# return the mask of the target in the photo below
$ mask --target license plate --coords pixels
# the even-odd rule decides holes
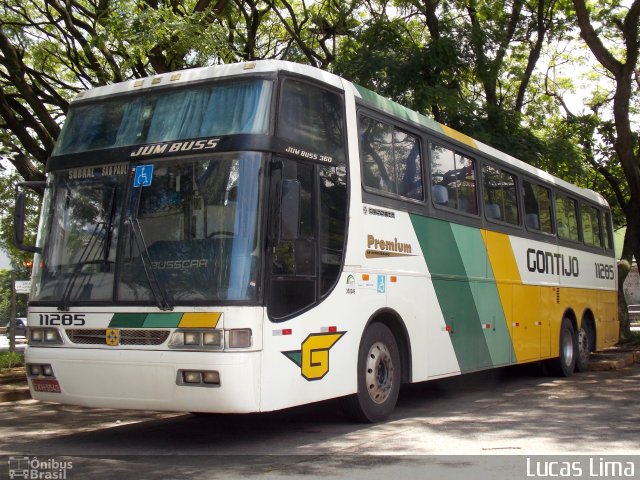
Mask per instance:
[[[58,380],[54,379],[33,379],[32,384],[34,391],[38,392],[49,393],[61,393],[61,389]]]

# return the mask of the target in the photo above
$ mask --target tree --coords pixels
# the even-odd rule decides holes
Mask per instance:
[[[613,124],[615,131],[613,142],[615,153],[624,174],[624,188],[609,166],[600,163],[594,158],[595,166],[602,174],[616,194],[617,201],[624,213],[627,225],[623,250],[618,268],[619,296],[622,303],[620,310],[622,320],[623,335],[629,336],[629,324],[622,286],[630,269],[633,257],[640,260],[640,158],[638,150],[638,135],[632,131],[631,116],[631,102],[640,79],[637,72],[640,47],[639,27],[640,23],[640,0],[635,0],[628,9],[620,7],[617,3],[606,2],[596,9],[589,9],[584,0],[573,0],[577,21],[581,36],[597,60],[613,78],[615,87],[612,103]]]

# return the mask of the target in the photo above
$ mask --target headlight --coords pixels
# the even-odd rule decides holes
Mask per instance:
[[[220,348],[224,347],[223,346],[223,336],[222,331],[218,330],[208,332],[204,332],[203,339],[203,344],[206,346],[212,346]]]
[[[221,330],[203,330],[185,329],[183,330],[177,330],[173,333],[169,343],[170,348],[194,349],[219,350],[223,349],[224,345],[223,340],[224,336]]]
[[[59,332],[57,328],[30,328],[29,331],[28,344],[36,346],[62,345],[63,343],[62,339]]]
[[[234,349],[250,348],[252,345],[252,333],[251,329],[211,330],[189,329],[180,329],[173,332],[168,347],[176,349],[191,349],[214,350],[221,350],[225,348]]]
[[[189,331],[184,333],[184,344],[187,346],[198,346],[202,344],[202,333],[198,331],[194,332]]]
[[[44,329],[35,329],[31,328],[30,330],[29,341],[32,342],[43,342],[44,338]]]
[[[27,364],[26,367],[27,374],[30,378],[39,377],[48,377],[55,378],[51,364]]]

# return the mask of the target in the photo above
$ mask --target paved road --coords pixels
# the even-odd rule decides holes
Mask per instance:
[[[6,459],[19,455],[76,462],[65,478],[186,478],[290,478],[303,472],[309,477],[390,478],[425,478],[425,471],[442,478],[526,478],[525,460],[533,455],[586,455],[585,461],[612,454],[625,461],[640,453],[640,364],[619,371],[591,372],[566,379],[543,378],[531,367],[508,368],[410,386],[402,390],[398,407],[389,421],[375,425],[352,424],[339,413],[334,401],[265,414],[195,416],[187,414],[123,411],[40,404],[32,400],[0,404],[0,456],[0,476]],[[634,474],[640,474],[640,459],[636,457]],[[477,455],[470,457],[447,457],[441,455]]]

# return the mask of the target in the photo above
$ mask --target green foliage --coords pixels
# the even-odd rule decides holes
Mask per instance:
[[[15,188],[16,184],[22,180],[17,173],[4,171],[0,176],[0,248],[7,253],[11,261],[12,267],[17,273],[19,279],[27,279],[28,275],[24,266],[26,261],[33,261],[33,254],[18,250],[14,245],[14,230]],[[38,220],[40,205],[40,197],[34,192],[28,189],[24,191],[28,194],[26,210],[25,235],[25,243],[28,245],[35,245]]]
[[[619,343],[621,346],[629,348],[630,347],[640,347],[640,332],[635,331],[631,331],[628,336],[622,339]]]
[[[18,179],[40,179],[72,97],[84,88],[186,68],[264,58],[279,58],[313,65],[332,71],[512,155],[574,183],[600,191],[615,207],[615,218],[624,224],[624,216],[619,206],[630,195],[614,144],[618,134],[608,114],[612,94],[607,85],[594,89],[589,114],[563,112],[561,101],[566,93],[580,89],[578,77],[555,75],[557,64],[583,65],[587,57],[582,49],[562,47],[579,43],[572,0],[514,0],[505,3],[488,0],[318,0],[174,0],[91,2],[87,0],[1,0],[0,7],[2,47],[0,51],[0,92],[10,111],[0,110],[4,122],[0,131],[0,157],[16,166],[17,173],[3,172],[0,176],[0,246],[8,250],[16,268],[30,257],[12,247],[13,186]],[[618,60],[625,59],[626,45],[616,36],[628,9],[615,0],[595,3],[590,10],[597,33]],[[34,196],[28,220],[29,243],[34,241],[39,197]],[[640,112],[640,97],[636,95],[631,100],[631,112]],[[602,71],[593,71],[590,85],[603,79]],[[611,184],[611,178],[619,178],[618,190]]]
[[[0,352],[0,373],[6,370],[24,365],[24,358],[22,354],[15,352]]]

